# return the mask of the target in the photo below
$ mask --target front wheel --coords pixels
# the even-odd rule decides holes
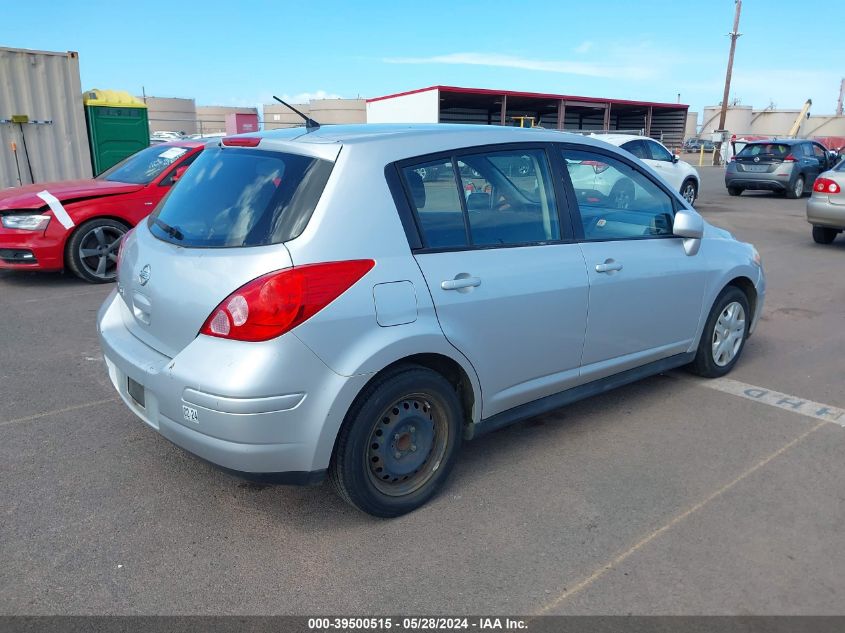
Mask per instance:
[[[748,333],[752,316],[750,312],[748,300],[744,292],[734,286],[727,286],[716,300],[707,319],[695,357],[688,369],[694,373],[707,378],[715,378],[725,375],[734,367],[742,352]]]
[[[77,228],[69,240],[66,249],[66,262],[71,271],[80,278],[90,283],[107,283],[115,280],[117,272],[117,256],[120,243],[129,228],[121,222],[106,218],[99,218],[88,221]]]
[[[428,502],[444,483],[455,462],[462,439],[462,408],[455,390],[443,376],[429,369],[414,365],[407,365],[398,368],[365,388],[349,411],[340,432],[329,469],[330,479],[341,498],[362,511],[378,517],[396,517],[414,510]]]
[[[831,228],[818,226],[812,226],[812,236],[815,242],[821,244],[829,244],[833,242],[839,231]]]
[[[697,198],[697,188],[696,183],[692,180],[688,180],[684,182],[681,188],[681,194],[684,199],[692,206]]]

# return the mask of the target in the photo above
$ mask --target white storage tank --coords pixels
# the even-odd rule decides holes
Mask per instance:
[[[750,133],[751,121],[753,115],[751,106],[736,105],[728,107],[724,129],[728,130],[731,134],[741,135]],[[703,124],[701,128],[701,134],[702,138],[711,138],[708,136],[718,129],[721,110],[721,106],[706,106],[704,110]]]

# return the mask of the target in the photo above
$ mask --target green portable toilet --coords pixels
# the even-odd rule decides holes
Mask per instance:
[[[147,106],[143,101],[123,91],[93,89],[84,93],[83,98],[94,174],[98,175],[130,155],[149,146],[150,139]]]

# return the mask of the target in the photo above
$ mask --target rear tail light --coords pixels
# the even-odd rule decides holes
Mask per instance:
[[[785,162],[797,162],[796,158],[793,154],[789,153],[783,160]]]
[[[837,182],[831,179],[820,177],[822,178],[817,178],[813,186],[814,191],[826,194],[837,194],[841,193],[841,188]]]
[[[242,341],[264,341],[280,336],[299,325],[327,306],[345,292],[375,266],[374,260],[352,260],[347,261],[312,264],[277,271],[257,278],[249,282],[224,299],[212,312],[200,330],[200,334]]]
[[[597,174],[601,173],[609,168],[608,164],[603,162],[591,160],[585,160],[580,164],[585,165],[592,166],[594,170]]]

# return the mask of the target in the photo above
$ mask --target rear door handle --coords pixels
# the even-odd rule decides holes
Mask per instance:
[[[481,279],[476,277],[467,276],[465,277],[459,276],[453,279],[442,281],[440,286],[444,290],[457,290],[481,286]]]
[[[612,259],[607,259],[604,263],[596,265],[595,269],[597,273],[610,273],[622,270],[623,266],[620,262],[617,262]]]

